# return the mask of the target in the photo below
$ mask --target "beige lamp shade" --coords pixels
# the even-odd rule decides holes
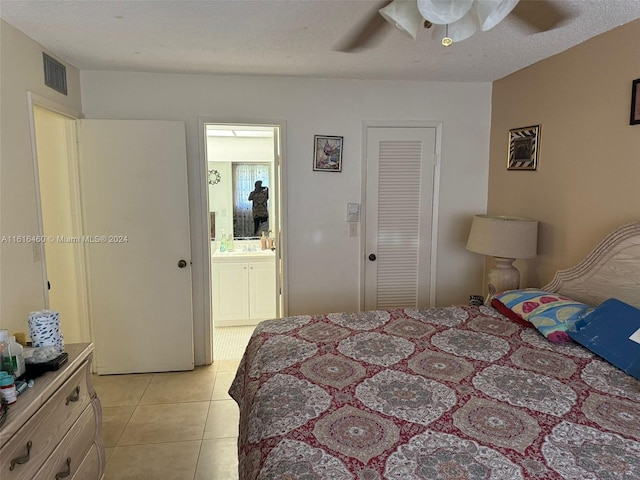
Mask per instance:
[[[526,218],[503,216],[475,215],[473,221],[467,245],[467,249],[474,252],[494,257],[495,264],[487,273],[487,284],[489,293],[484,304],[490,304],[493,296],[499,292],[520,288],[520,272],[513,266],[514,258],[535,258],[537,251],[537,233],[538,221]]]
[[[517,259],[522,258],[534,258],[537,253],[537,236],[538,222],[529,218],[505,216],[475,215],[473,221],[467,244],[467,249],[473,252],[497,257]]]

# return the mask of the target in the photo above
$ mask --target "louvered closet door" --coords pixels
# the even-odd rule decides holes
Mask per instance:
[[[429,306],[430,290],[430,264],[434,166],[436,129],[428,127],[413,127],[391,128],[368,127],[367,134],[366,214],[365,221],[365,309]]]

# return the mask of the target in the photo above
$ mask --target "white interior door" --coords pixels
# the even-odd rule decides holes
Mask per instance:
[[[193,369],[193,321],[191,292],[190,241],[186,159],[185,126],[181,121],[79,120],[78,125],[79,159],[84,233],[91,242],[86,242],[89,297],[96,352],[95,361],[98,374],[151,372],[185,370]]]
[[[431,238],[433,211],[433,187],[435,156],[436,129],[431,127],[367,127],[366,173],[365,254],[365,278],[364,299],[365,309],[408,307],[427,307],[430,300]]]

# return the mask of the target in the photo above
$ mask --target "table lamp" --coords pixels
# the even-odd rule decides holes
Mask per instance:
[[[507,290],[518,289],[520,285],[520,273],[513,265],[515,259],[536,257],[537,251],[537,237],[538,221],[527,218],[520,217],[485,215],[475,215],[473,221],[467,244],[467,249],[473,252],[495,257],[495,265],[487,272],[487,280],[489,292],[485,304],[489,305],[494,294]]]

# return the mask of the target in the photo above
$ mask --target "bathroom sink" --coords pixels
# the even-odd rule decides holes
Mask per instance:
[[[268,256],[275,256],[275,251],[268,249],[265,250],[247,251],[242,250],[238,250],[222,252],[216,250],[212,256],[217,258],[224,257],[240,257],[257,256],[261,257]]]

